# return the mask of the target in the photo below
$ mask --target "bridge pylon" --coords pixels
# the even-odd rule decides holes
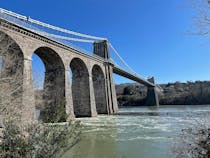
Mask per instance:
[[[158,94],[156,88],[156,86],[148,86],[147,93],[146,106],[159,106],[159,99]],[[155,84],[155,82],[154,77],[152,77],[148,79],[148,81],[154,84]]]
[[[110,61],[110,53],[108,45],[108,41],[105,40],[101,42],[94,42],[94,55],[96,55],[100,57],[105,59],[104,65],[105,67],[105,80],[106,98],[106,102],[109,115],[110,114],[114,114],[118,112],[118,107],[116,94],[115,85],[113,77],[113,65]]]

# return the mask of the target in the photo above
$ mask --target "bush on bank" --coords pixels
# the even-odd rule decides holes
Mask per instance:
[[[0,144],[0,157],[3,158],[55,158],[60,157],[68,150],[72,147],[79,141],[80,137],[80,122],[73,122],[58,124],[33,124],[23,129],[12,122],[9,121],[4,123],[5,129],[4,127],[3,133]]]
[[[68,115],[66,114],[66,110],[65,105],[66,105],[65,101],[62,101],[62,102],[56,105],[45,105],[44,111],[42,111],[42,121],[46,123],[51,123],[64,122],[68,119]]]

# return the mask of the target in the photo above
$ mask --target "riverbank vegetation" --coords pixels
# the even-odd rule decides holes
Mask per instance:
[[[80,132],[79,128],[80,124],[77,122],[73,122],[75,123],[70,122],[61,124],[31,124],[27,126],[22,127],[18,126],[12,122],[5,122],[0,145],[0,157],[3,158],[56,158],[61,157],[64,153],[75,145],[79,141],[80,137],[79,138]]]

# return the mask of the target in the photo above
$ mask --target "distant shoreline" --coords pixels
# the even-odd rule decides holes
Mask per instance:
[[[194,82],[188,82],[184,83],[178,82],[164,84],[160,84],[160,85],[163,89],[163,93],[159,95],[160,106],[165,106],[176,105],[180,106],[185,105],[193,106],[206,105],[210,105],[210,81],[196,81]],[[136,106],[139,107],[144,106],[144,102],[146,97],[147,97],[147,87],[138,84],[130,83],[126,83],[128,84],[124,84],[116,85],[116,91],[117,95],[118,103],[120,107],[125,107],[123,106],[130,107]]]

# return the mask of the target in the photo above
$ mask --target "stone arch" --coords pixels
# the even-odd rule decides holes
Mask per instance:
[[[65,68],[62,60],[60,56],[52,49],[48,47],[38,47],[34,52],[42,61],[45,67],[44,82],[43,90],[39,92],[42,94],[42,105],[39,105],[40,115],[39,119],[44,122],[62,122],[66,121],[65,102]]]
[[[20,116],[21,114],[21,110],[19,111],[16,109],[21,109],[22,105],[23,85],[23,76],[24,60],[24,56],[23,52],[20,47],[15,41],[14,39],[7,34],[1,31],[0,32],[0,65],[1,63],[0,70],[0,101],[2,101],[4,101],[7,107],[6,108],[10,113],[11,115],[15,114]],[[1,102],[0,103],[2,106]]]
[[[100,66],[96,65],[94,65],[92,69],[92,76],[94,91],[95,100],[97,113],[100,114],[106,114],[108,113],[106,97],[105,80],[105,76]]]
[[[72,90],[72,95],[73,101],[74,113],[76,117],[86,117],[91,116],[91,111],[90,94],[89,75],[87,67],[84,62],[80,59],[78,58],[73,58],[71,61],[70,66],[72,73],[72,86],[71,84]]]

